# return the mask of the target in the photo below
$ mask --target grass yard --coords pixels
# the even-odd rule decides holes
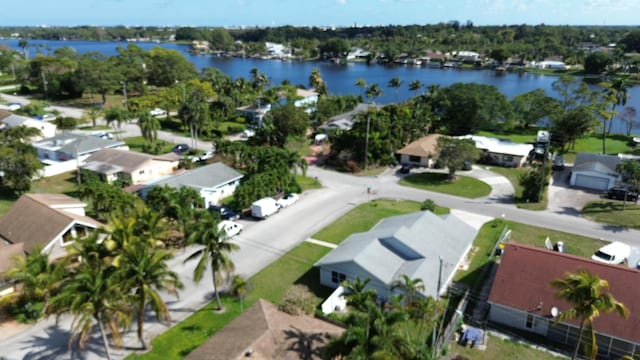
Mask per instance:
[[[141,136],[136,136],[138,137],[133,137],[122,139],[127,145],[131,151],[143,152],[145,145],[148,145],[148,142]],[[160,154],[163,154],[171,152],[175,144],[162,140],[158,140],[162,145],[161,149]]]
[[[529,210],[545,210],[548,203],[547,190],[543,191],[543,197],[541,202],[535,203],[529,203],[522,201],[523,188],[520,184],[519,179],[520,175],[525,173],[531,170],[531,168],[508,168],[497,166],[485,166],[484,168],[506,177],[511,183],[515,191],[515,196],[514,200],[517,206],[517,207]]]
[[[322,188],[322,185],[317,179],[309,177],[305,177],[301,175],[296,175],[296,180],[300,186],[301,186],[303,191]]]
[[[627,202],[624,210],[622,209],[623,205],[623,201],[607,200],[588,202],[582,209],[582,215],[591,219],[597,222],[617,226],[627,227],[636,229],[640,229],[640,205],[637,205],[632,202]]]
[[[389,168],[388,166],[368,166],[367,169],[354,174],[353,175],[364,177],[371,176],[377,176],[381,174]]]
[[[378,200],[363,204],[355,208],[328,226],[316,233],[312,235],[312,238],[336,244],[340,243],[350,235],[359,232],[364,232],[369,230],[382,219],[391,216],[415,212],[420,210],[420,203],[411,201],[381,200]]]
[[[456,343],[450,343],[449,352],[452,359],[457,355],[463,356],[469,359],[478,360],[512,359],[525,360],[550,360],[558,358],[547,352],[535,349],[525,344],[510,340],[502,339],[489,334],[486,351],[480,351],[475,348],[463,347]]]
[[[407,176],[400,181],[401,185],[437,192],[468,198],[477,198],[487,196],[491,193],[491,186],[486,183],[471,177],[457,175],[455,181],[448,181],[448,174],[438,173],[421,173],[417,174],[412,174]]]

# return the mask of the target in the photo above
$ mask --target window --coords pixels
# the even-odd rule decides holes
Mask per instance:
[[[139,173],[139,175],[142,175],[146,172],[144,170],[140,170]]]
[[[512,155],[503,155],[503,162],[508,163],[512,163],[514,158],[513,157]]]
[[[419,156],[415,156],[411,155],[410,157],[409,155],[409,161],[411,162],[415,162],[420,163],[421,159]]]
[[[533,328],[535,323],[535,319],[533,314],[527,314],[526,322],[525,327],[529,329]]]
[[[339,273],[335,271],[332,271],[331,275],[331,279],[333,283],[340,283],[346,280],[346,275],[342,273]]]

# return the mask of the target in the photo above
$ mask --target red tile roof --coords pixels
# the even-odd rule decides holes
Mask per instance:
[[[569,304],[554,297],[557,290],[549,284],[552,280],[564,277],[566,273],[581,270],[587,270],[605,280],[609,281],[609,290],[617,300],[623,303],[629,310],[629,317],[624,319],[613,313],[601,314],[594,322],[594,327],[597,332],[640,343],[640,291],[638,287],[640,283],[640,270],[620,265],[608,265],[580,257],[551,251],[541,248],[511,243],[506,245],[489,297],[489,302],[499,304],[524,311],[529,311],[542,316],[550,316],[551,308],[556,307],[561,312],[569,308]],[[537,310],[539,304],[543,305]]]

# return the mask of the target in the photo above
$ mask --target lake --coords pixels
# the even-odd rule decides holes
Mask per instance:
[[[354,84],[360,77],[368,84],[377,83],[384,92],[376,101],[383,104],[406,100],[414,96],[414,92],[408,90],[408,84],[414,80],[418,80],[424,85],[436,84],[445,87],[457,82],[473,82],[495,86],[509,98],[542,87],[549,95],[554,95],[550,85],[558,78],[554,76],[525,73],[498,72],[491,70],[438,69],[408,65],[403,66],[367,65],[363,63],[334,64],[329,62],[274,60],[266,60],[247,58],[228,58],[209,55],[195,55],[188,52],[188,45],[169,43],[140,42],[135,44],[146,50],[159,46],[180,52],[200,70],[205,67],[214,67],[234,78],[242,77],[249,78],[251,68],[257,68],[262,73],[266,74],[272,84],[279,84],[286,80],[295,85],[309,86],[309,77],[313,68],[319,68],[331,94],[361,94],[361,89]],[[130,43],[123,42],[68,41],[29,40],[29,54],[34,57],[37,51],[48,55],[60,47],[70,47],[81,53],[96,51],[109,56],[117,54],[117,46],[126,46]],[[628,90],[629,98],[627,104],[640,110],[640,86],[634,86]],[[403,83],[396,93],[395,89],[386,86],[392,77],[399,77]],[[0,44],[4,44],[19,51],[18,39],[0,39]],[[616,119],[613,126],[614,132],[624,132],[623,124]],[[640,135],[640,127],[632,132]]]

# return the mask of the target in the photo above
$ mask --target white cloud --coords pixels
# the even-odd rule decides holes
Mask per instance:
[[[338,4],[343,5],[345,5],[347,2],[347,0],[336,0]]]

